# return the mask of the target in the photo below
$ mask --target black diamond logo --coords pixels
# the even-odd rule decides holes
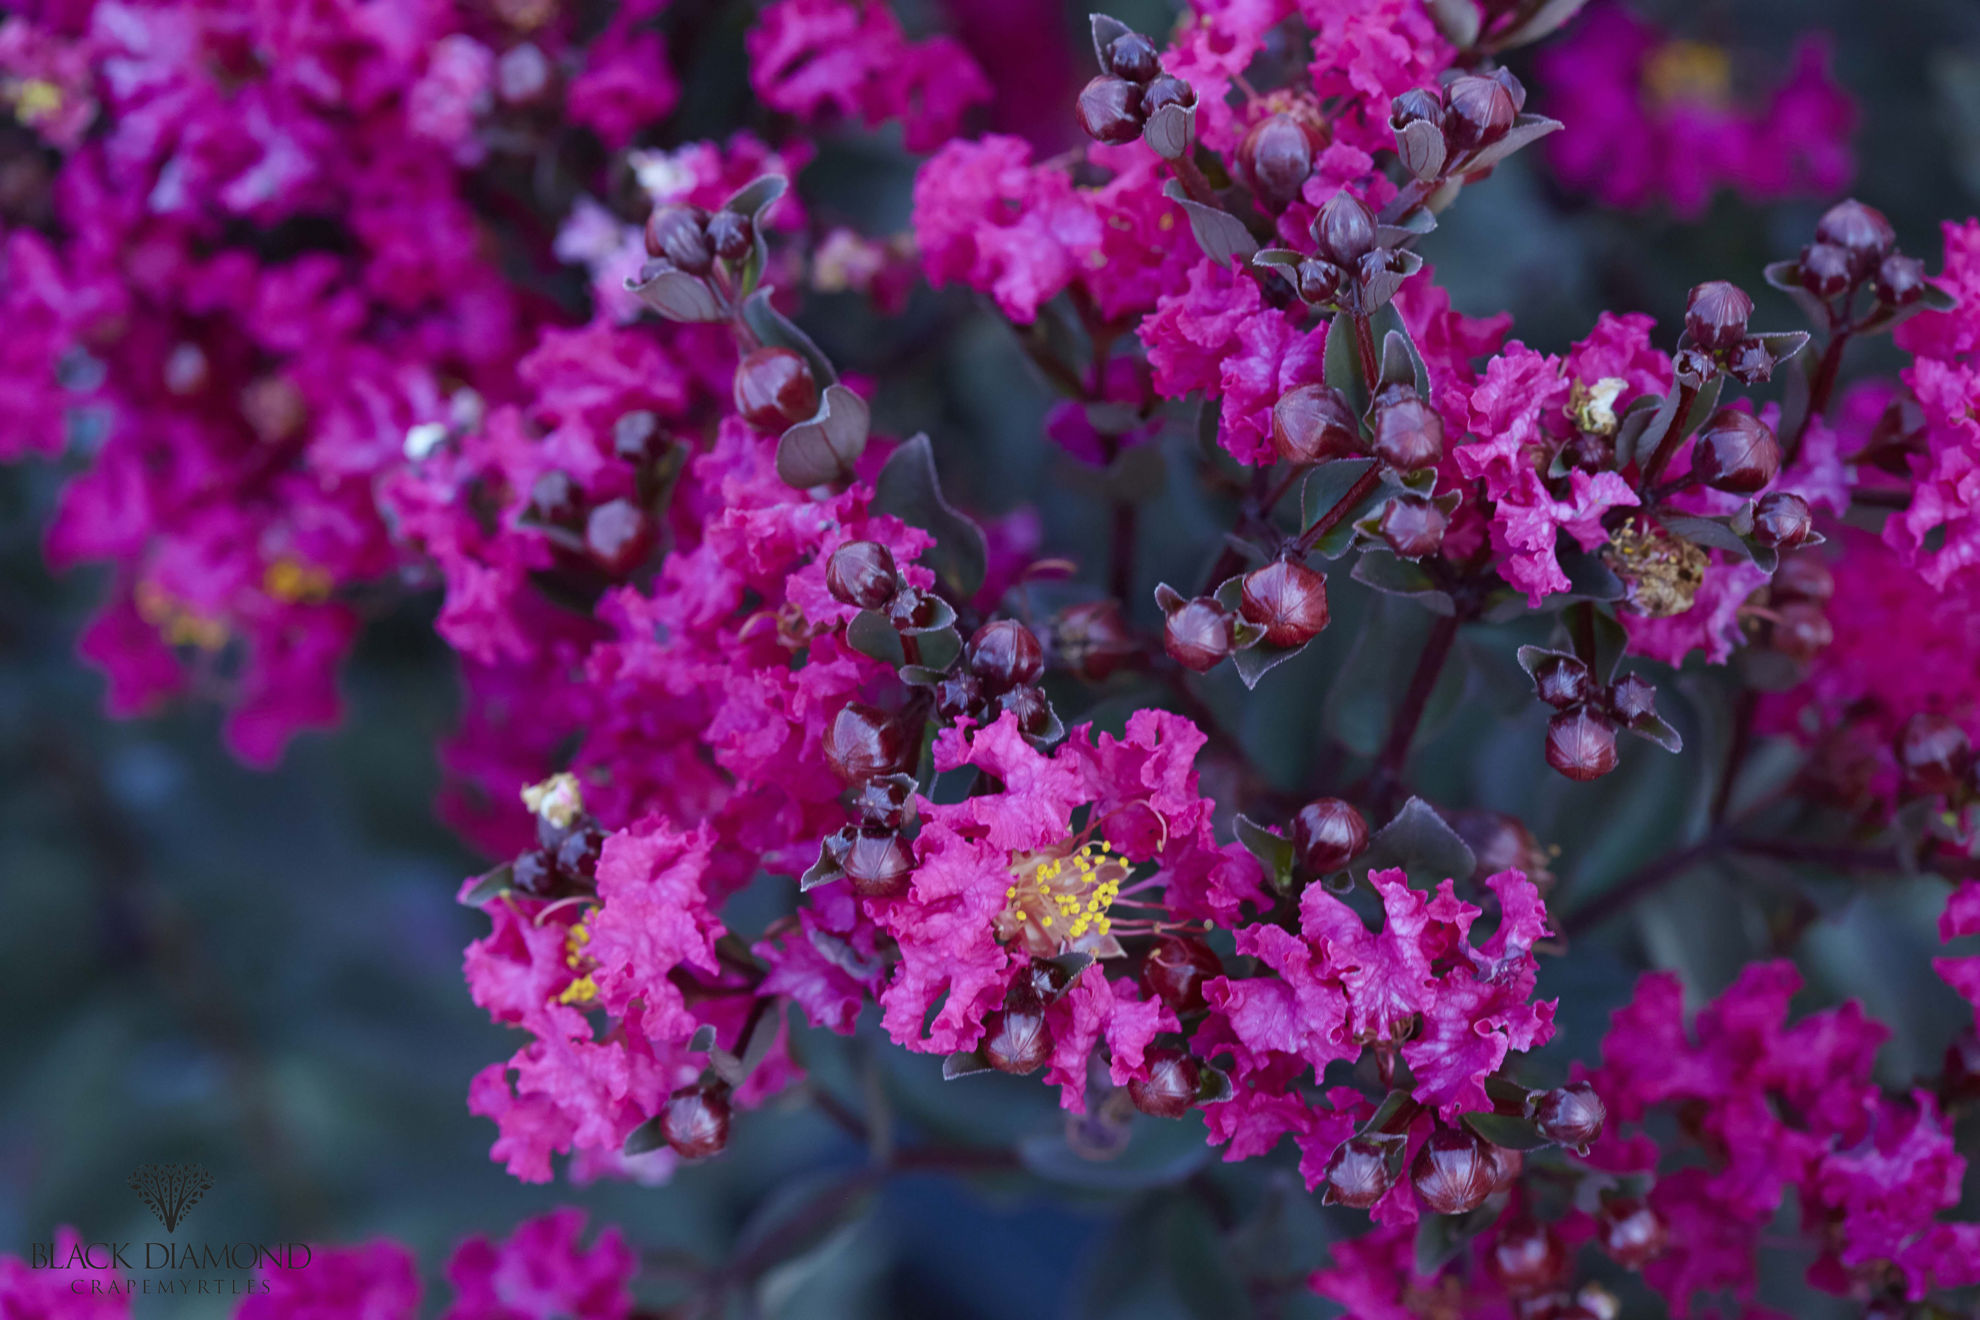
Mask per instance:
[[[171,1234],[190,1210],[215,1183],[213,1178],[203,1166],[195,1163],[143,1164],[132,1175],[127,1183]]]

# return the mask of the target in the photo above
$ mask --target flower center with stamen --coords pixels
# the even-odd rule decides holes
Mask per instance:
[[[1617,529],[1602,553],[1609,566],[1628,586],[1627,607],[1639,614],[1654,618],[1667,617],[1691,609],[1710,562],[1706,552],[1694,543],[1672,536],[1645,520],[1632,518]]]
[[[995,922],[997,938],[1006,943],[1020,940],[1031,956],[1047,958],[1075,950],[1106,958],[1124,952],[1113,937],[1110,911],[1131,871],[1130,864],[1103,841],[1085,843],[1071,840],[1044,850],[1014,854],[1010,862],[1012,881],[1006,891],[1007,903]]]
[[[1612,406],[1628,383],[1620,378],[1609,377],[1598,380],[1592,387],[1578,380],[1572,383],[1570,400],[1565,410],[1581,431],[1594,435],[1610,436],[1615,434],[1619,420]]]
[[[1731,57],[1723,48],[1699,42],[1679,40],[1666,43],[1650,55],[1643,68],[1642,85],[1654,104],[1665,106],[1678,104],[1708,108],[1724,108],[1730,104],[1732,85]]]

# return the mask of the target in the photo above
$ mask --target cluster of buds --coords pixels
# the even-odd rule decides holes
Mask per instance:
[[[1572,653],[1529,646],[1520,648],[1519,660],[1535,684],[1535,697],[1556,712],[1550,719],[1545,742],[1546,762],[1561,775],[1578,782],[1592,781],[1614,771],[1618,762],[1617,733],[1624,728],[1675,752],[1678,737],[1655,712],[1655,687],[1634,673],[1603,684],[1586,659]]]
[[[1054,663],[1086,682],[1101,683],[1139,658],[1140,649],[1119,602],[1110,598],[1072,605],[1056,614],[1047,633]]]
[[[1263,118],[1249,129],[1236,154],[1237,175],[1261,204],[1275,213],[1299,198],[1319,153],[1326,147],[1330,136],[1326,124],[1316,114],[1280,111]]]
[[[755,232],[751,216],[727,208],[711,214],[701,208],[683,205],[662,205],[649,215],[644,231],[645,248],[650,259],[697,277],[713,275],[718,260],[731,272],[737,272],[754,250]]]
[[[1910,717],[1897,735],[1893,749],[1903,781],[1903,791],[1910,796],[1943,799],[1958,812],[1980,800],[1980,765],[1967,732],[1948,716],[1934,712],[1919,712]]]
[[[1316,248],[1311,256],[1284,249],[1270,249],[1253,257],[1256,263],[1284,268],[1300,298],[1309,305],[1339,309],[1355,316],[1369,316],[1388,304],[1403,281],[1421,269],[1422,258],[1401,244],[1415,236],[1411,231],[1381,225],[1374,211],[1344,188],[1323,204],[1308,229]]]
[[[614,454],[633,471],[633,491],[597,500],[560,468],[540,473],[531,488],[521,522],[541,532],[561,553],[618,582],[648,566],[659,543],[659,520],[656,514],[681,466],[685,452],[650,411],[640,410],[624,414],[613,427]]]
[[[1164,644],[1167,655],[1192,672],[1206,672],[1237,652],[1258,646],[1285,653],[1302,647],[1326,628],[1330,618],[1325,574],[1305,564],[1297,553],[1289,549],[1278,558],[1223,583],[1213,595],[1185,598],[1165,583],[1157,588],[1156,599],[1164,613]]]
[[[1728,281],[1710,281],[1694,287],[1688,295],[1685,322],[1685,343],[1681,345],[1674,363],[1679,380],[1701,385],[1723,371],[1746,387],[1769,382],[1776,367],[1806,344],[1808,336],[1802,332],[1751,334],[1748,323],[1754,305],[1749,294]]]
[[[1439,89],[1417,88],[1401,94],[1392,101],[1390,123],[1396,137],[1397,150],[1406,169],[1418,180],[1434,180],[1475,167],[1484,153],[1508,139],[1526,103],[1526,89],[1510,71],[1501,67],[1484,74],[1458,74]]]
[[[1193,935],[1166,933],[1159,936],[1145,954],[1139,972],[1140,985],[1152,997],[1167,1005],[1186,1024],[1208,1008],[1203,984],[1225,973],[1222,960],[1208,944]],[[1161,1118],[1178,1118],[1228,1085],[1228,1079],[1181,1045],[1159,1042],[1144,1053],[1147,1077],[1130,1079],[1127,1090],[1130,1101],[1138,1111]]]
[[[1814,241],[1804,247],[1791,272],[1794,284],[1825,306],[1835,327],[1849,322],[1859,294],[1867,290],[1877,310],[1886,314],[1917,305],[1927,294],[1926,274],[1922,262],[1897,250],[1894,228],[1881,212],[1851,198],[1829,209],[1818,221]]]
[[[595,872],[606,835],[598,821],[584,809],[581,787],[575,775],[564,772],[522,790],[521,798],[535,820],[537,844],[492,875],[504,877],[507,887],[532,899],[555,900],[591,896],[595,891]]]
[[[1048,741],[1056,738],[1058,722],[1048,699],[1038,683],[1044,668],[1044,647],[1032,629],[1014,620],[994,620],[979,627],[964,646],[960,665],[934,685],[937,712],[947,721],[969,719],[978,724],[992,723],[1005,711],[1015,715],[1020,731],[1030,737]]]
[[[1196,92],[1186,81],[1162,72],[1159,50],[1149,38],[1105,17],[1093,16],[1094,47],[1103,73],[1089,81],[1077,97],[1076,114],[1082,130],[1095,141],[1107,145],[1123,145],[1145,136],[1157,153],[1174,160],[1188,150]]]

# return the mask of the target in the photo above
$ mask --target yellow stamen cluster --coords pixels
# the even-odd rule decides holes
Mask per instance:
[[[575,775],[562,771],[539,783],[521,789],[521,799],[528,810],[558,829],[567,829],[584,810],[581,786]]]
[[[1654,103],[1661,105],[1681,104],[1690,106],[1723,107],[1730,104],[1732,89],[1731,57],[1724,48],[1692,41],[1679,40],[1665,43],[1650,55],[1643,68],[1642,85]]]
[[[597,998],[599,991],[591,972],[595,964],[584,950],[592,938],[584,921],[580,920],[569,927],[565,942],[566,953],[565,962],[578,976],[558,995],[558,1002],[565,1005],[588,1004]]]
[[[1653,618],[1669,617],[1692,607],[1710,561],[1706,552],[1694,543],[1672,536],[1642,519],[1631,519],[1613,533],[1610,543],[1602,552],[1610,567],[1628,586],[1627,606],[1636,613]]]
[[[226,624],[219,618],[201,614],[152,583],[142,582],[135,588],[134,599],[140,617],[153,626],[169,644],[176,646],[192,646],[204,651],[217,651],[226,644],[229,634]]]
[[[1033,956],[1050,957],[1076,947],[1103,955],[1114,946],[1110,910],[1130,872],[1129,864],[1104,841],[1085,843],[1069,840],[1054,848],[1014,855],[1009,866],[1014,880],[1006,889],[1007,905],[996,921],[997,937],[1007,943],[1020,938]]]
[[[274,599],[288,603],[316,603],[328,599],[334,584],[329,574],[322,569],[284,555],[269,563],[264,570],[263,587],[266,593]]]
[[[31,126],[45,119],[51,118],[63,108],[65,98],[59,85],[46,80],[29,78],[13,84],[10,90],[16,116],[20,122]]]

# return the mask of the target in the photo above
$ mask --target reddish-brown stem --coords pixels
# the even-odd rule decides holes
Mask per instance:
[[[1407,761],[1409,750],[1458,633],[1459,619],[1454,615],[1440,616],[1433,626],[1391,726],[1388,738],[1375,770],[1372,796],[1386,813]]]
[[[1372,330],[1372,321],[1367,315],[1357,315],[1352,316],[1356,349],[1363,377],[1371,396],[1376,392],[1379,371]]]
[[[1304,531],[1294,543],[1294,548],[1298,555],[1305,555],[1352,511],[1381,481],[1381,464],[1376,464],[1363,474],[1343,495],[1330,510]]]
[[[1641,486],[1647,490],[1658,480],[1684,438],[1690,415],[1698,394],[1698,387],[1680,383],[1678,405],[1667,432],[1660,440],[1657,447],[1642,473]]]

